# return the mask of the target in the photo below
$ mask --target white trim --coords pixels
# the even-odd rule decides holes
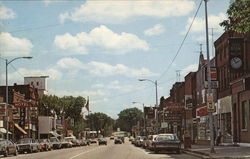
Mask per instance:
[[[242,147],[250,147],[250,143],[238,143],[238,145],[240,145]]]

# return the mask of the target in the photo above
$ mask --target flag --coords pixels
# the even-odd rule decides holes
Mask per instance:
[[[88,96],[87,102],[85,106],[85,107],[89,113],[89,98]]]

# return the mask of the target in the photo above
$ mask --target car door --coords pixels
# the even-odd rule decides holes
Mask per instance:
[[[13,142],[12,142],[8,140],[7,143],[8,148],[9,152],[9,153],[13,154],[15,150],[14,149],[14,148],[13,144],[14,146]]]

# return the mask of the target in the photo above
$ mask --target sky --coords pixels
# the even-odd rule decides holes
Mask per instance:
[[[201,6],[185,41],[179,52],[178,51],[199,6],[201,0],[90,0],[83,1],[79,0],[70,1],[66,0],[55,1],[49,0],[17,1],[13,0],[0,1],[0,85],[5,85],[5,59],[11,60],[16,57],[25,56],[33,56],[32,60],[22,59],[14,61],[8,68],[9,85],[25,83],[23,78],[27,76],[35,76],[48,75],[48,93],[60,96],[82,96],[90,99],[90,112],[103,112],[116,119],[118,114],[122,109],[136,107],[142,110],[142,104],[149,106],[154,106],[156,102],[154,81],[158,81],[158,101],[162,96],[167,97],[172,86],[178,79],[175,72],[180,70],[180,82],[189,72],[197,70],[199,61],[200,43],[206,56],[206,51],[204,10],[204,1]],[[231,0],[208,0],[208,19],[209,27],[210,55],[214,57],[214,50],[212,42],[222,35],[223,29],[218,24],[227,18],[226,12]],[[147,79],[152,81],[141,81],[137,79]]]

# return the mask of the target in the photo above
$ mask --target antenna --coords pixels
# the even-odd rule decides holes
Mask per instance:
[[[180,82],[180,77],[181,75],[180,74],[181,70],[176,70],[176,82]]]

